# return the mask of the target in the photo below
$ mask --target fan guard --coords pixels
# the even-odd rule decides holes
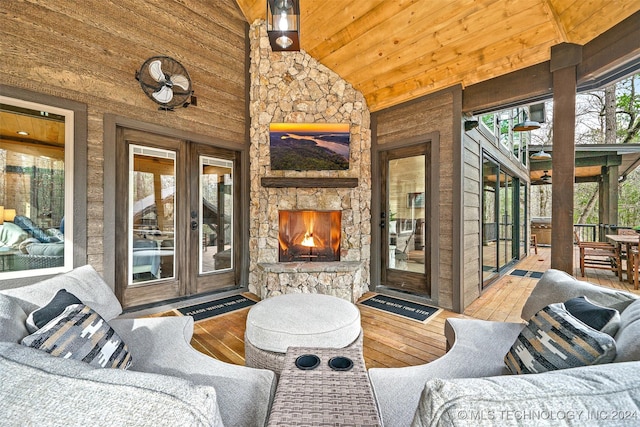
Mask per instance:
[[[136,78],[139,82],[144,93],[152,100],[160,105],[159,110],[173,111],[175,107],[181,106],[186,108],[190,103],[193,92],[191,88],[191,80],[185,67],[179,62],[171,57],[163,56],[155,56],[146,60],[142,65],[139,71],[136,72]]]

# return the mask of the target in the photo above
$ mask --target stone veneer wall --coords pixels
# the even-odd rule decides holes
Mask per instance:
[[[304,52],[271,52],[264,21],[256,21],[250,28],[250,71],[251,77],[250,100],[250,171],[249,290],[262,298],[283,293],[304,292],[330,294],[354,301],[367,291],[370,283],[371,206],[371,141],[370,116],[364,97],[339,76]],[[350,169],[346,171],[270,171],[269,126],[272,122],[309,123],[349,123],[351,136],[350,153]],[[284,209],[342,210],[341,261],[353,266],[359,264],[358,268],[339,268],[335,265],[303,267],[299,264],[273,266],[278,260],[278,211]],[[286,177],[359,178],[356,188],[266,188],[261,186],[261,177]]]

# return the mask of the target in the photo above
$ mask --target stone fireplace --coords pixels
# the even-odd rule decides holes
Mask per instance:
[[[327,262],[340,261],[341,211],[295,210],[280,210],[279,215],[279,262],[305,261],[310,262]]]
[[[354,302],[370,288],[371,204],[371,141],[370,118],[364,97],[340,77],[302,51],[275,53],[271,52],[264,22],[256,21],[250,31],[251,46],[250,135],[250,173],[249,290],[262,298],[288,293],[320,293],[334,295]],[[349,170],[310,171],[270,170],[269,127],[270,123],[348,123],[350,136]],[[312,232],[305,228],[310,219],[303,214],[293,220],[290,213],[316,211],[335,218],[339,213],[339,220],[333,231],[319,231],[315,217]],[[282,212],[288,212],[286,232],[281,231]],[[282,245],[284,240],[291,240],[284,256]],[[317,248],[321,243],[326,247],[321,251]]]

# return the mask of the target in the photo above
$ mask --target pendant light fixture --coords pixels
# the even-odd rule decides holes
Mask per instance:
[[[530,131],[535,130],[540,128],[540,123],[535,121],[529,120],[528,120],[526,112],[524,110],[522,111],[523,117],[523,121],[516,124],[512,129],[514,131],[520,132],[525,131]]]
[[[542,149],[538,152],[534,153],[529,157],[533,160],[551,160],[552,157],[551,154],[546,152]]]
[[[300,40],[299,36],[300,28],[300,13],[299,0],[267,0],[267,10],[266,14],[267,20],[267,31],[271,47],[273,51],[300,51]]]

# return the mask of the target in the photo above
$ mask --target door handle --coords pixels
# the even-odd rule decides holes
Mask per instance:
[[[380,227],[383,228],[385,228],[386,224],[385,220],[382,220],[380,223]]]
[[[194,220],[192,220],[191,223],[191,230],[193,231],[198,230],[198,222]]]

